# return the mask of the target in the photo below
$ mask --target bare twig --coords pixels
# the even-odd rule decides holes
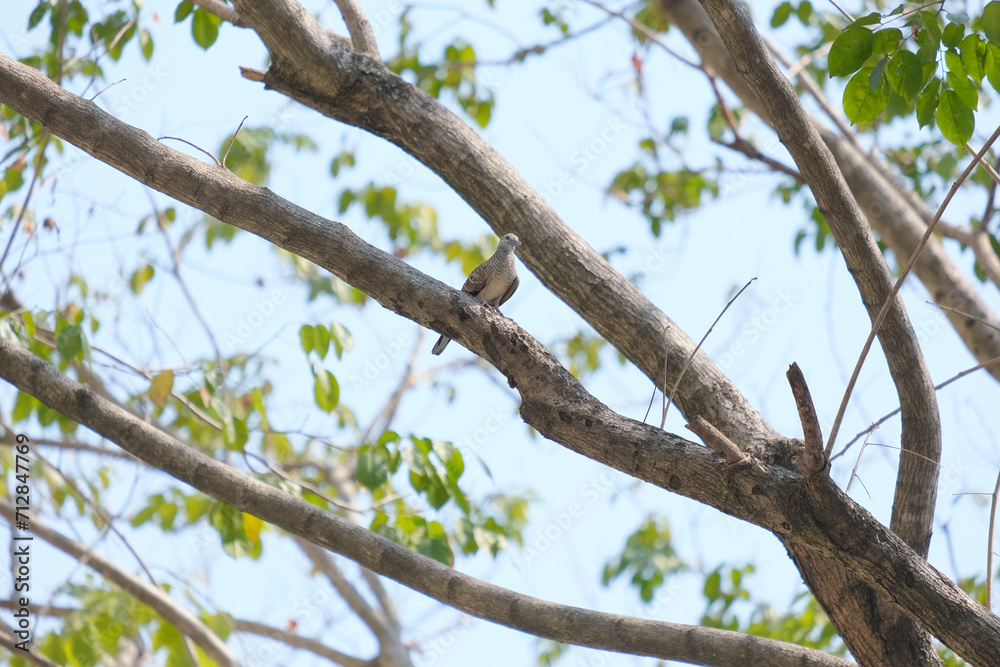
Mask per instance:
[[[831,461],[845,454],[848,449],[858,440],[866,435],[871,433],[886,421],[900,412],[900,407],[885,415],[866,429],[860,432],[839,452],[835,455],[831,457]],[[964,370],[945,381],[935,386],[936,391],[941,389],[955,381],[963,377],[983,368],[1000,362],[1000,356],[988,360],[968,369]]]
[[[672,389],[662,415],[660,428],[664,428],[667,413],[681,381],[687,369],[690,365],[694,357],[721,318],[738,297],[758,278],[754,277],[745,284],[729,301],[703,336],[684,364],[680,371]]]
[[[736,445],[710,423],[699,415],[695,420],[685,425],[686,428],[700,437],[710,449],[723,456],[728,464],[742,463],[750,460],[750,456],[741,451]]]
[[[844,394],[826,446],[825,453],[829,457],[833,447],[849,401],[862,367],[881,325],[893,304],[902,285],[930,238],[936,225],[957,191],[976,167],[983,156],[1000,136],[1000,125],[991,137],[951,187],[924,234],[886,299],[873,324]]]
[[[166,139],[176,140],[189,145],[198,150],[206,154],[215,162],[217,166],[223,166],[220,162],[216,157],[206,150],[202,148],[191,142],[181,138],[169,136],[163,136],[158,138],[157,137],[157,141],[162,141]]]
[[[624,13],[613,10],[594,0],[583,0],[588,4],[605,12],[611,16],[619,18],[629,23],[634,30],[640,33],[649,40],[662,48],[668,53],[679,61],[695,69],[705,71],[704,66],[690,60],[681,55],[664,42],[656,33],[646,26]]]
[[[222,166],[225,167],[229,152],[237,137],[239,132],[246,120],[247,120],[248,116],[244,116],[239,125],[236,131],[233,135],[227,147],[224,155],[222,161]]]
[[[98,97],[109,89],[127,80],[124,78],[117,81],[113,82],[109,84],[93,95],[90,99],[90,101],[94,101]]]
[[[986,577],[986,608],[992,611],[993,607],[992,599],[994,574],[993,569],[993,550],[995,525],[998,500],[1000,496],[1000,473],[999,471],[994,491],[992,495],[990,521],[988,535]]]
[[[926,303],[939,308],[968,318],[976,321],[990,328],[1000,331],[1000,327],[993,324],[980,317],[970,314],[960,310],[932,302],[926,300]]]
[[[813,401],[803,374],[797,363],[792,363],[786,373],[799,414],[803,430],[804,454],[795,461],[796,468],[807,478],[815,478],[826,469],[827,462],[823,450],[823,442],[821,430]]]

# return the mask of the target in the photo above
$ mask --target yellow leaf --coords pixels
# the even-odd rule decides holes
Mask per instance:
[[[242,522],[245,535],[252,542],[259,542],[259,535],[263,526],[263,521],[255,516],[246,513],[242,513]]]
[[[168,370],[155,376],[152,380],[148,394],[150,398],[157,406],[162,407],[164,406],[168,397],[171,393],[174,381],[174,375],[172,371]]]

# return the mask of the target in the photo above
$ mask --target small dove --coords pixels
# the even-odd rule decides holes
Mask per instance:
[[[514,248],[522,244],[514,233],[508,233],[502,237],[494,254],[472,271],[461,290],[485,301],[483,305],[497,309],[511,297],[519,285],[519,279],[516,272]],[[442,334],[432,349],[432,354],[440,355],[451,340]]]

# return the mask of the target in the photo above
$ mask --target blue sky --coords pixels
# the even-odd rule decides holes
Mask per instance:
[[[643,108],[635,94],[627,27],[615,24],[515,67],[486,67],[481,74],[498,96],[494,117],[482,135],[551,203],[567,223],[599,252],[628,247],[612,261],[626,275],[643,272],[642,290],[693,338],[699,339],[737,288],[754,276],[758,279],[716,327],[705,348],[777,430],[799,437],[798,418],[783,374],[793,360],[802,367],[826,430],[830,426],[851,369],[868,332],[867,319],[839,255],[792,250],[794,233],[810,224],[801,205],[784,206],[771,194],[778,179],[767,175],[723,174],[720,198],[651,236],[647,223],[603,194],[614,173],[630,165],[646,132]],[[531,491],[535,497],[524,553],[458,560],[457,569],[528,595],[605,611],[692,624],[703,610],[700,572],[684,575],[648,608],[624,585],[600,586],[602,564],[621,550],[626,536],[650,513],[668,517],[679,554],[706,572],[723,563],[757,566],[749,586],[761,600],[783,609],[804,586],[777,540],[760,529],[621,475],[529,433],[516,414],[517,398],[493,372],[446,370],[405,397],[394,428],[464,444],[466,462],[482,459],[492,473],[470,464],[464,484],[473,495]],[[336,215],[339,190],[395,175],[401,199],[433,204],[442,238],[468,238],[491,231],[439,178],[377,138],[336,123],[239,77],[238,65],[263,67],[266,55],[254,34],[226,25],[207,56],[192,42],[188,25],[173,25],[174,2],[149,2],[143,14],[160,16],[150,27],[156,50],[152,64],[140,60],[134,44],[107,75],[122,82],[97,98],[105,109],[156,136],[178,136],[214,151],[247,114],[247,125],[310,135],[321,146],[317,154],[275,151],[269,188],[299,205],[345,223],[370,242],[387,248],[384,230],[355,211]],[[49,173],[60,173],[35,195],[38,212],[59,222],[59,236],[42,233],[26,246],[20,296],[27,304],[48,308],[72,271],[112,295],[98,310],[104,322],[99,343],[139,363],[175,365],[210,351],[206,338],[181,301],[158,234],[133,235],[140,217],[173,203],[68,147]],[[394,388],[420,330],[374,304],[355,312],[306,297],[265,242],[242,233],[233,244],[205,252],[200,241],[191,245],[182,268],[218,338],[233,331],[267,299],[282,301],[245,342],[268,362],[280,401],[270,416],[276,427],[334,434],[333,426],[311,410],[311,379],[297,340],[300,323],[339,321],[353,333],[357,344],[340,362],[327,362],[361,425],[369,423]],[[147,528],[134,539],[162,580],[198,588],[201,602],[280,626],[294,618],[303,634],[321,637],[338,649],[367,655],[372,645],[319,581],[302,576],[309,567],[296,549],[271,535],[261,561],[231,560],[197,529],[175,540]],[[994,380],[976,374],[939,394],[945,446],[937,522],[949,522],[960,577],[983,573],[988,512],[980,497],[951,494],[991,490],[998,464]],[[533,664],[534,638],[472,618],[393,585],[408,637],[422,647],[416,664],[444,666]],[[537,18],[540,5],[503,3],[494,12],[479,4],[417,6],[410,15],[428,58],[458,34],[473,44],[482,60],[504,59],[518,48],[554,39]],[[711,168],[716,150],[705,138],[704,117],[715,97],[703,76],[653,49],[643,65],[650,118],[661,129],[679,114],[692,119],[685,155],[691,168]],[[546,344],[588,327],[520,264],[522,283],[503,311]],[[975,363],[915,281],[902,289],[936,383]],[[606,351],[603,372],[586,380],[589,391],[623,414],[641,419],[652,390],[647,379]],[[840,444],[898,405],[878,348],[870,355],[841,433]],[[896,465],[895,450],[869,447],[851,496],[888,523]],[[163,481],[120,465],[110,502],[126,517]],[[398,2],[364,3],[384,56],[395,54]],[[19,34],[33,3],[20,3],[4,20],[0,49],[20,57],[28,53]],[[257,664],[319,664],[304,653],[268,653],[267,645],[249,639],[232,645],[257,656]],[[562,665],[653,665],[656,661],[573,649]],[[155,264],[158,275],[139,299],[119,285],[143,260]],[[440,359],[429,355],[435,335],[424,331],[417,366],[430,368],[471,355],[455,344]],[[465,280],[458,267],[416,255],[414,265],[456,286]],[[70,563],[54,554],[37,566],[54,588],[62,583]],[[343,148],[356,151],[358,165],[331,181],[329,160]],[[930,562],[955,577],[944,534],[937,530]],[[982,206],[981,195],[960,196],[949,213],[956,219]],[[313,4],[325,26],[343,32],[333,3]],[[382,356],[392,363],[368,384],[351,383]],[[833,468],[834,479],[845,486],[858,448]],[[898,446],[898,422],[889,422],[872,441]],[[585,26],[602,15],[580,2],[573,25]],[[680,414],[674,409],[665,428],[686,435]],[[771,14],[771,3],[752,2],[759,24]],[[886,139],[917,135],[915,127],[892,127]],[[189,224],[201,215],[177,204],[179,221]],[[121,548],[108,539],[101,549],[130,563]],[[790,50],[796,33],[777,31],[774,37]],[[667,38],[681,53],[691,53],[679,35]],[[1000,308],[995,291],[983,290],[991,306]],[[752,123],[755,136],[768,142],[767,131]],[[3,387],[0,399],[8,407],[13,393]],[[175,141],[176,150],[199,154]]]

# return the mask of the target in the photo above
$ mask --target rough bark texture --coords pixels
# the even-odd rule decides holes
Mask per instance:
[[[865,154],[850,140],[827,128],[813,118],[822,139],[832,153],[849,187],[871,226],[902,263],[906,262],[917,245],[931,216],[924,203],[907,195],[886,164],[875,156]],[[988,325],[1000,326],[1000,320],[946,253],[940,241],[932,237],[914,268],[914,272],[927,289],[935,303],[980,317],[989,325],[951,313],[945,313],[970,352],[981,362],[1000,356],[1000,332]],[[671,24],[678,28],[696,50],[707,69],[724,81],[745,106],[771,125],[770,115],[757,98],[753,88],[740,73],[727,48],[698,0],[656,0],[656,5]],[[1000,366],[987,369],[999,381]],[[974,240],[970,237],[969,242],[982,242],[981,236]]]
[[[175,198],[270,241],[331,271],[395,312],[452,337],[497,367],[522,394],[522,417],[541,433],[570,449],[630,475],[714,507],[773,532],[787,545],[800,546],[840,567],[897,606],[961,656],[982,665],[995,664],[1000,652],[1000,620],[978,605],[823,476],[807,484],[795,471],[756,460],[733,467],[707,448],[618,415],[589,395],[546,349],[513,322],[479,307],[473,300],[358,239],[344,226],[307,212],[265,189],[245,183],[224,169],[178,153],[54,85],[38,72],[0,55],[0,100],[98,159]],[[627,626],[615,616],[616,630],[583,630],[580,620],[612,618],[526,599],[420,560],[419,556],[385,544],[366,530],[339,521],[268,486],[249,480],[187,448],[74,383],[14,344],[0,341],[0,375],[45,403],[114,441],[132,453],[209,494],[458,608],[532,633],[581,644],[624,651],[631,641],[664,641],[661,624]],[[680,649],[673,645],[642,654],[664,655]]]
[[[625,617],[556,604],[521,595],[462,574],[438,562],[408,550],[368,530],[237,471],[184,444],[69,379],[17,344],[0,338],[0,374],[21,389],[114,442],[137,457],[221,501],[271,523],[300,538],[340,554],[367,568],[470,614],[542,637],[594,648],[720,667],[741,667],[764,664],[776,667],[847,667],[851,663],[824,653],[781,642],[734,632]],[[655,440],[670,442],[672,436],[647,426]],[[579,401],[570,401],[568,416],[578,417]],[[545,355],[544,348],[532,341],[534,355]],[[436,290],[442,293],[450,289],[442,286]]]

